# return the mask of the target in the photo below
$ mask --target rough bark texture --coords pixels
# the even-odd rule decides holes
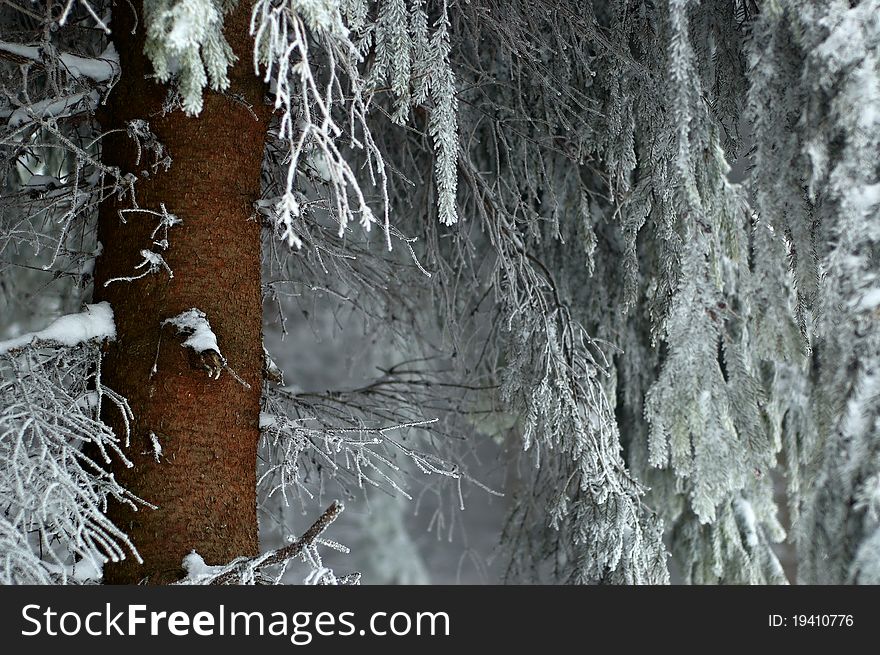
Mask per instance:
[[[264,88],[251,67],[252,42],[248,32],[250,3],[242,2],[226,20],[225,36],[238,56],[227,94],[206,92],[203,112],[196,118],[186,116],[179,110],[163,116],[160,108],[168,90],[147,77],[153,70],[143,54],[143,26],[132,36],[133,15],[126,2],[115,6],[114,35],[124,76],[110,95],[109,105],[100,118],[105,129],[123,128],[129,119],[144,118],[174,159],[169,171],[146,177],[141,174],[147,162],[136,163],[137,146],[123,131],[105,138],[103,161],[137,175],[137,200],[139,207],[158,211],[161,203],[184,222],[169,230],[167,251],[154,247],[151,236],[158,219],[145,213],[128,213],[124,224],[117,211],[132,206],[113,198],[101,207],[98,236],[105,249],[96,266],[95,298],[112,303],[119,335],[105,358],[104,381],[127,398],[135,415],[128,454],[135,466],[129,469],[117,463],[113,472],[123,485],[159,508],[134,511],[119,505],[110,507],[111,518],[132,537],[144,563],[130,559],[105,567],[105,582],[165,584],[182,576],[181,561],[193,548],[212,564],[258,553],[255,486],[261,375],[260,225],[251,206],[259,194],[262,154],[269,113],[263,102]],[[194,307],[205,312],[230,367],[252,386],[248,390],[225,371],[217,381],[196,367],[171,327],[160,328],[162,321]],[[138,275],[142,248],[162,253],[173,272],[173,279],[165,271],[131,282],[104,283],[114,277]],[[158,436],[163,452],[160,464],[153,459],[150,432]],[[247,101],[257,115],[233,97],[233,93]]]

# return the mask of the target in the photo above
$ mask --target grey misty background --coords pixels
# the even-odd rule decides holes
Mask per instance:
[[[426,476],[410,468],[404,478],[414,499],[408,500],[390,488],[372,489],[346,505],[346,510],[334,524],[331,538],[351,548],[349,555],[328,551],[324,556],[325,563],[339,573],[359,570],[364,584],[480,584],[501,582],[500,536],[511,498],[509,493],[500,498],[465,483],[465,510],[426,488]],[[359,315],[350,311],[344,301],[319,293],[305,303],[292,303],[295,309],[287,313],[287,337],[283,337],[271,310],[266,312],[266,345],[284,374],[286,387],[296,391],[321,393],[329,390],[354,389],[371,382],[384,371],[405,359],[405,354],[393,347],[381,334],[369,330]],[[506,480],[504,446],[476,431],[461,437],[473,440],[477,458],[469,472],[489,487],[504,492]],[[314,519],[314,502],[303,511],[294,499],[289,507],[281,509],[291,535],[300,532]],[[264,547],[281,545],[277,528],[262,524]],[[335,491],[330,483],[326,498],[333,499]]]
[[[362,573],[364,584],[490,584],[502,582],[503,556],[501,534],[515,488],[505,489],[504,483],[511,480],[498,465],[506,459],[501,444],[476,432],[468,437],[478,441],[477,449],[484,468],[470,471],[492,488],[508,492],[501,499],[474,487],[469,491],[464,511],[441,501],[435,493],[425,493],[412,502],[388,490],[369,490],[369,498],[350,504],[334,527],[334,537],[351,548],[351,554],[326,553],[325,562],[339,572],[356,570]],[[285,374],[285,384],[298,391],[323,392],[329,389],[353,389],[369,383],[382,371],[400,362],[402,357],[380,334],[371,333],[355,313],[346,310],[345,303],[321,294],[307,303],[295,303],[296,310],[287,313],[287,335],[283,338],[271,311],[266,312],[266,344]],[[739,184],[747,181],[754,160],[746,154],[730,162],[729,181]],[[774,545],[790,580],[796,579],[796,555],[790,542]],[[291,526],[307,526],[313,514],[300,512],[293,501],[284,513]],[[779,471],[773,473],[779,506],[785,512],[785,483]],[[751,127],[744,121],[739,128],[745,136],[742,152],[748,153],[752,146]],[[265,546],[278,546],[279,540],[274,529],[263,526]],[[439,528],[431,522],[439,511],[444,511],[452,527]],[[424,480],[415,472],[410,479],[412,491],[418,494]],[[672,583],[682,581],[674,560],[669,560]]]

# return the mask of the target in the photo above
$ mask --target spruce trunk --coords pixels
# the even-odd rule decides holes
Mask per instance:
[[[269,113],[263,102],[265,89],[251,66],[252,40],[248,31],[250,5],[242,1],[226,19],[224,34],[238,57],[226,93],[206,92],[201,115],[189,118],[179,108],[163,114],[169,89],[151,79],[152,69],[143,52],[143,22],[133,36],[134,18],[125,2],[115,6],[113,31],[123,73],[100,117],[104,130],[121,130],[103,139],[103,161],[139,177],[135,187],[138,208],[160,212],[161,204],[183,222],[169,229],[167,251],[153,243],[164,238],[163,230],[152,236],[159,218],[146,212],[118,213],[134,206],[129,199],[112,198],[101,206],[98,236],[104,248],[95,271],[95,298],[112,303],[118,335],[103,361],[103,379],[108,386],[128,399],[134,414],[127,454],[134,464],[130,469],[115,461],[112,472],[124,486],[159,509],[142,508],[136,512],[117,503],[109,508],[112,520],[129,534],[144,561],[140,565],[133,557],[105,566],[105,582],[165,584],[181,578],[183,557],[194,549],[211,565],[258,553],[256,502],[256,456],[259,428],[262,358],[260,264],[260,224],[252,207],[259,194],[263,148]],[[161,322],[194,307],[205,312],[229,366],[249,385],[249,389],[224,370],[216,381],[209,376],[173,329]],[[125,132],[128,120],[145,119],[173,160],[170,169],[145,176],[150,156]],[[165,269],[134,281],[106,281],[141,274],[142,249],[160,253],[173,271],[173,279]],[[121,435],[125,433],[118,416],[108,413],[107,419]],[[163,456],[156,462],[152,434],[159,440]]]

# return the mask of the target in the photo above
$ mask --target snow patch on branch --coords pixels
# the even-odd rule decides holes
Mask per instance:
[[[183,560],[183,566],[188,575],[177,583],[183,585],[280,584],[290,561],[299,558],[312,568],[305,581],[306,584],[320,584],[343,585],[359,584],[360,574],[356,573],[339,578],[323,562],[317,546],[321,545],[345,553],[349,552],[348,548],[334,541],[323,539],[322,535],[344,510],[343,504],[335,500],[314,523],[298,538],[279,549],[266,552],[252,558],[240,557],[224,565],[208,565],[194,549]],[[268,572],[273,569],[278,572],[273,575]]]
[[[0,343],[0,355],[29,346],[42,345],[73,347],[87,341],[102,339],[115,340],[116,332],[112,308],[108,302],[87,305],[82,313],[61,316],[43,330],[27,333]]]
[[[264,345],[263,350],[264,357],[263,364],[263,377],[268,380],[276,384],[283,385],[284,381],[283,376],[283,372],[274,361]]]
[[[120,73],[119,56],[114,46],[111,42],[98,58],[85,57],[68,53],[54,53],[61,67],[71,75],[78,78],[88,78],[97,83],[105,83],[116,77]],[[16,43],[0,42],[0,51],[37,62],[41,62],[43,58],[40,46],[28,46]]]
[[[187,337],[181,345],[192,350],[199,357],[202,367],[207,371],[210,378],[217,380],[224,369],[246,388],[250,388],[250,384],[241,378],[230,366],[220,350],[217,338],[213,331],[205,313],[197,308],[192,308],[162,322],[162,326],[170,325],[176,329],[177,333]]]
[[[192,308],[172,318],[163,321],[163,325],[169,324],[176,328],[179,333],[189,335],[182,345],[191,349],[200,355],[209,351],[213,351],[223,358],[216,337],[204,312],[196,308]]]
[[[226,567],[221,565],[217,566],[208,565],[200,554],[193,550],[183,558],[183,567],[187,574],[186,582],[197,584],[212,579],[224,571]]]
[[[59,98],[51,98],[18,108],[9,115],[8,124],[10,128],[15,129],[31,122],[37,122],[47,119],[59,120],[77,113],[93,112],[97,106],[100,98],[98,92],[93,90],[89,92],[81,92]]]
[[[90,306],[83,312],[62,317],[43,330],[1,343],[0,350],[0,456],[0,497],[5,505],[0,520],[0,584],[41,584],[75,582],[94,577],[104,563],[132,557],[142,561],[129,537],[106,516],[106,507],[111,500],[133,508],[154,507],[125,490],[105,468],[113,459],[130,468],[134,464],[125,456],[133,413],[125,400],[102,383],[102,353],[97,338],[114,338],[116,333],[109,303]],[[100,419],[113,407],[119,412],[120,422],[118,433]]]

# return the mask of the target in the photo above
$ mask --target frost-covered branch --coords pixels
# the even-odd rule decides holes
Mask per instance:
[[[106,517],[107,502],[122,502],[136,508],[146,504],[121,487],[105,467],[114,457],[130,465],[122,449],[129,435],[117,435],[100,419],[103,406],[120,413],[126,427],[132,418],[127,402],[102,384],[100,343],[116,334],[110,309],[104,302],[80,314],[60,318],[43,330],[4,342],[0,351],[0,438],[0,493],[5,501],[0,523],[0,539],[4,544],[0,577],[4,584],[28,582],[34,584],[95,579],[105,562],[139,556],[129,538]]]
[[[206,85],[217,91],[225,90],[229,84],[227,70],[235,62],[235,56],[222,33],[224,15],[235,6],[235,2],[224,0],[154,0],[143,3],[144,12],[142,18],[146,31],[144,53],[152,62],[157,79],[161,82],[167,82],[174,77],[181,95],[184,112],[195,116],[201,111],[203,104],[202,96]]]
[[[349,38],[338,2],[327,0],[302,4],[288,0],[258,0],[253,9],[251,31],[255,38],[254,64],[258,74],[263,66],[265,81],[274,81],[275,108],[281,113],[278,135],[287,147],[286,179],[275,205],[276,230],[279,238],[298,248],[302,243],[297,222],[301,220],[305,198],[295,185],[302,158],[307,158],[319,171],[332,191],[334,215],[341,236],[349,222],[358,222],[366,231],[378,221],[366,198],[359,179],[343,151],[343,145],[363,150],[366,156],[371,183],[379,185],[385,200],[384,227],[387,233],[390,227],[387,209],[385,164],[367,126],[367,109],[362,80],[357,68],[358,52]],[[320,49],[324,61],[322,77],[314,67],[312,49]],[[348,80],[350,91],[344,91],[342,75]]]
[[[398,455],[411,460],[424,475],[436,474],[448,478],[458,485],[465,476],[456,464],[408,446],[405,439],[395,437],[394,432],[428,427],[437,419],[418,420],[378,427],[369,427],[355,413],[340,426],[340,417],[318,412],[308,416],[314,400],[274,389],[268,391],[266,408],[261,416],[261,427],[266,455],[258,483],[267,499],[278,493],[289,504],[288,493],[313,499],[316,479],[317,489],[323,490],[327,481],[334,480],[350,496],[355,489],[386,487],[411,500],[411,495],[404,489],[400,463],[395,461]]]
[[[313,563],[313,569],[306,581],[316,584],[357,584],[359,580],[358,574],[337,578],[332,571],[323,567],[316,546],[323,544],[339,547],[337,543],[322,541],[321,536],[339,516],[344,510],[343,504],[335,500],[302,536],[281,548],[266,552],[254,558],[240,558],[226,565],[208,566],[195,551],[184,558],[183,566],[188,576],[178,584],[219,585],[242,584],[276,584],[280,580],[291,560],[301,557],[305,560]],[[267,569],[280,566],[280,572],[270,578]]]

